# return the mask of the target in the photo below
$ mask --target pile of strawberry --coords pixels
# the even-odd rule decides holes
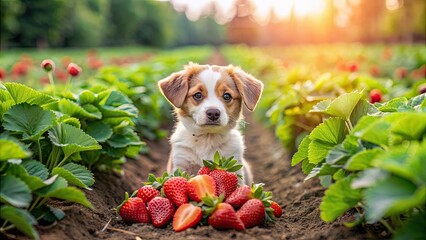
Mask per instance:
[[[173,220],[173,229],[178,232],[197,225],[210,225],[217,229],[231,229],[242,230],[256,226],[264,222],[274,221],[274,217],[281,217],[282,209],[276,202],[272,201],[272,193],[263,190],[263,184],[244,185],[238,186],[238,175],[234,172],[240,169],[243,165],[237,165],[236,159],[222,157],[216,152],[213,161],[204,161],[204,166],[198,172],[197,176],[191,176],[179,170],[170,175],[165,172],[161,178],[150,174],[146,183],[129,198],[127,192],[124,202],[116,208],[123,221],[129,222],[150,223],[156,227],[163,227]]]

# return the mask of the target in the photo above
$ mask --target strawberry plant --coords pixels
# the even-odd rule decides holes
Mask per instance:
[[[319,103],[310,111],[325,114],[328,118],[303,139],[298,150],[292,159],[292,166],[302,163],[302,169],[307,175],[306,180],[316,177],[320,178],[322,184],[328,188],[320,206],[321,217],[324,221],[331,222],[352,208],[356,208],[358,212],[354,221],[345,224],[350,227],[363,223],[371,223],[380,222],[397,238],[412,237],[419,234],[424,236],[424,231],[416,221],[424,221],[426,194],[425,164],[426,154],[426,97],[425,93],[409,99],[404,97],[396,98],[384,103],[377,103],[373,105],[364,99],[365,95],[361,92],[354,92],[344,94],[333,100],[327,100]]]
[[[426,65],[424,49],[418,46],[394,46],[387,48],[381,46],[369,47],[348,45],[340,46],[333,46],[323,47],[305,46],[302,51],[299,47],[288,47],[284,48],[274,47],[265,48],[225,47],[221,50],[230,61],[248,69],[266,83],[263,95],[259,104],[257,114],[270,125],[274,127],[276,135],[290,151],[294,151],[304,137],[325,119],[323,113],[309,111],[322,100],[330,100],[347,92],[365,89],[365,96],[372,89],[371,100],[373,102],[389,100],[397,96],[412,97],[421,93],[421,86],[426,83],[426,76],[424,72]],[[404,74],[393,74],[402,65],[408,73]],[[380,56],[389,50],[392,52],[391,56]],[[372,66],[374,71],[370,73]]]
[[[0,229],[3,233],[14,228],[35,239],[40,238],[34,227],[39,221],[51,223],[64,218],[64,212],[48,204],[48,199],[55,198],[75,202],[91,208],[92,206],[88,201],[82,191],[69,185],[88,189],[94,182],[92,174],[88,169],[81,165],[73,163],[81,152],[101,148],[97,141],[77,127],[69,124],[74,121],[57,115],[47,107],[59,101],[47,95],[17,83],[6,83],[0,86],[0,98],[2,99],[0,107],[0,153],[0,176],[1,180],[0,195],[1,205],[0,209],[3,224]]]

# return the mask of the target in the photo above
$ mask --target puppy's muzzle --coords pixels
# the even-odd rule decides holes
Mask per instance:
[[[215,125],[219,124],[219,121],[221,114],[220,110],[215,108],[210,108],[208,109],[207,109],[205,113],[206,113],[207,119],[207,124],[210,124]]]

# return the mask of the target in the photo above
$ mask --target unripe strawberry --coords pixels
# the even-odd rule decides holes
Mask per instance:
[[[382,94],[380,90],[378,89],[375,89],[371,90],[369,94],[370,94],[370,102],[374,104],[374,103],[379,102],[382,100]]]
[[[41,66],[46,72],[54,71],[55,67],[55,66],[54,62],[50,59],[46,59],[42,61]]]
[[[68,73],[72,76],[75,77],[79,75],[80,74],[82,70],[78,65],[74,63],[70,63],[67,68]]]

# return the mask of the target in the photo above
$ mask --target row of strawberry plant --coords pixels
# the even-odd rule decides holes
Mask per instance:
[[[426,192],[426,94],[422,94],[410,99],[403,97],[395,98],[387,102],[374,105],[365,100],[362,92],[355,92],[344,94],[333,100],[323,101],[314,106],[311,112],[317,112],[327,115],[328,118],[303,139],[298,150],[292,158],[292,166],[301,163],[303,172],[308,175],[305,180],[317,177],[321,180],[322,185],[328,188],[320,204],[321,218],[327,222],[331,222],[349,210],[354,208],[358,211],[353,221],[345,223],[349,228],[360,224],[381,222],[395,239],[425,239],[426,235],[423,228],[426,224],[425,206]]]
[[[68,69],[70,77],[66,85],[54,85],[53,74],[56,65],[51,61],[44,61],[41,66],[47,71],[52,84],[41,92],[18,83],[8,82],[0,85],[0,143],[0,169],[1,185],[0,192],[2,225],[0,229],[2,233],[14,228],[35,239],[39,238],[34,226],[40,221],[51,223],[61,219],[65,215],[61,210],[48,205],[50,197],[71,201],[92,207],[82,191],[69,185],[87,189],[95,182],[91,170],[121,171],[121,166],[127,158],[137,156],[143,143],[137,134],[134,127],[138,122],[138,116],[149,117],[149,109],[157,109],[159,92],[154,92],[154,87],[157,81],[180,66],[175,66],[187,60],[188,55],[203,61],[211,51],[207,48],[179,50],[175,51],[176,56],[186,56],[166,58],[166,54],[147,64],[123,71],[130,75],[114,76],[117,80],[112,82],[101,80],[105,73],[89,82],[71,82],[81,71],[78,66],[70,64]],[[144,81],[135,82],[128,81],[132,75]],[[116,69],[120,74],[123,70]],[[153,71],[149,69],[162,69]],[[137,92],[128,91],[132,89]]]
[[[375,47],[365,47],[353,52],[346,50],[352,46],[345,45],[336,47],[328,46],[326,51],[319,47],[268,48],[226,47],[222,48],[223,53],[230,61],[247,69],[266,83],[264,93],[258,108],[259,116],[265,120],[270,125],[275,127],[276,134],[287,148],[293,151],[305,135],[312,131],[315,126],[322,122],[324,116],[320,113],[310,112],[310,109],[320,101],[336,97],[346,92],[365,89],[365,96],[369,93],[371,102],[379,102],[397,96],[412,97],[426,90],[426,60],[423,54],[417,54],[425,51],[419,46],[406,46],[397,52],[398,46],[394,47],[394,55],[390,53],[393,48],[387,48],[383,51],[386,59],[381,60],[376,65],[373,61],[380,58],[381,48]],[[352,61],[362,59],[362,64]],[[368,70],[369,65],[377,71]],[[397,68],[398,64],[406,66]]]

